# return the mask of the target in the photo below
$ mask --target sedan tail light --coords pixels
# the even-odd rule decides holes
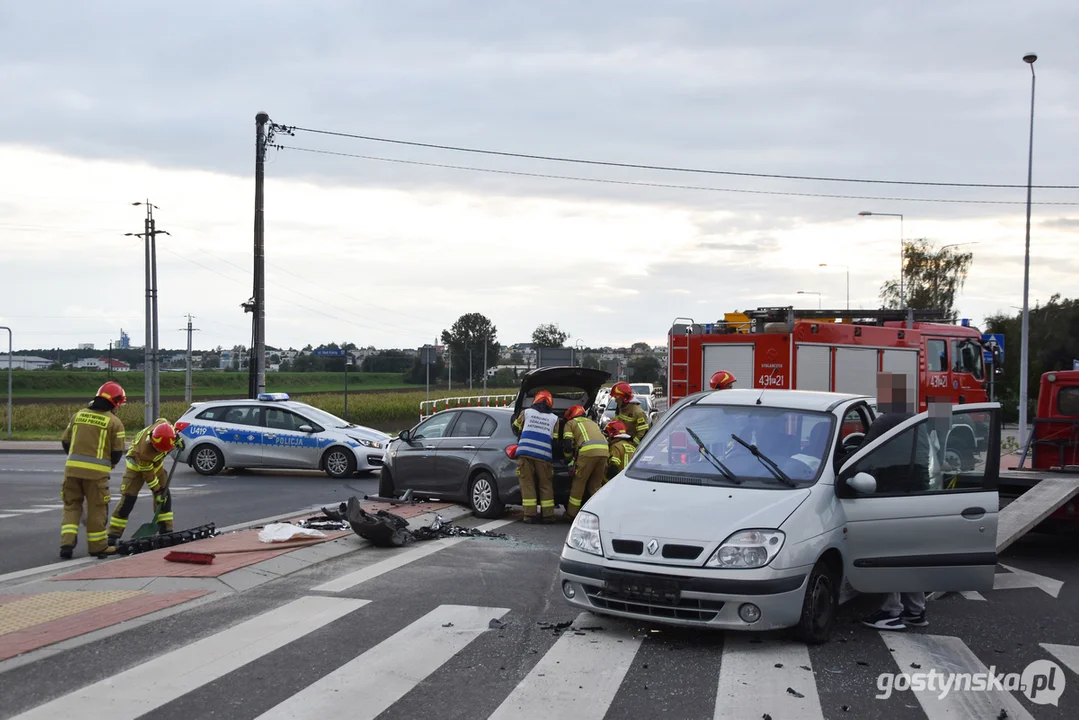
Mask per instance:
[[[505,451],[507,455],[510,459],[515,459],[518,445],[514,444],[506,447]]]
[[[180,422],[175,423],[174,427],[177,433],[181,432],[185,429],[190,426],[189,422],[180,421]]]

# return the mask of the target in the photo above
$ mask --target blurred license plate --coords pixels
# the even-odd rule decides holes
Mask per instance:
[[[607,593],[628,599],[645,601],[660,602],[674,604],[680,600],[680,589],[676,581],[644,577],[638,575],[613,572],[608,571],[604,576]]]

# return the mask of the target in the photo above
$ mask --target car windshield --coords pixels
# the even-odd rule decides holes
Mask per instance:
[[[823,459],[834,433],[834,417],[829,413],[754,406],[698,405],[686,406],[668,420],[635,456],[627,471],[628,476],[641,480],[670,481],[682,478],[698,478],[717,485],[745,484],[782,488],[790,486],[784,475],[797,486],[808,486],[817,481],[824,464]],[[735,477],[729,478],[712,460],[716,460]],[[765,459],[758,458],[745,444],[753,446]],[[769,467],[768,460],[772,461],[781,472]]]
[[[348,422],[327,412],[311,406],[305,405],[297,409],[300,414],[324,427],[340,429],[348,427],[356,427],[355,425]]]

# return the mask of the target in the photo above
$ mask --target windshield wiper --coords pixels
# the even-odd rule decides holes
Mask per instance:
[[[727,479],[737,484],[743,483],[725,466],[712,454],[703,441],[692,429],[687,426],[686,430],[698,445],[698,450],[703,457],[707,460]]]
[[[756,445],[748,443],[740,438],[736,435],[732,433],[731,437],[750,451],[752,455],[758,459],[765,467],[769,469],[776,478],[793,488],[797,488],[798,484],[789,477],[776,463],[761,452]]]

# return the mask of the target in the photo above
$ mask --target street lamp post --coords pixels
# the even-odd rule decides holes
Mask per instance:
[[[12,407],[13,399],[12,386],[13,354],[13,333],[11,327],[0,326],[0,329],[7,331],[9,336],[8,371],[7,419],[7,436],[10,441],[12,435]]]
[[[1024,445],[1023,449],[1024,457],[1028,447],[1027,428],[1028,410],[1029,336],[1029,286],[1031,209],[1032,187],[1032,169],[1035,87],[1036,79],[1034,71],[1034,63],[1037,59],[1037,54],[1029,53],[1022,58],[1031,67],[1031,101],[1028,158],[1028,171],[1023,292],[1023,305],[1021,329],[1021,349],[1019,403],[1019,432],[1020,442]]]
[[[861,216],[876,216],[899,217],[901,228],[900,239],[901,243],[900,262],[901,267],[900,276],[900,287],[899,292],[901,309],[905,308],[906,304],[904,289],[905,261],[904,255],[905,249],[905,244],[903,227],[904,219],[903,214],[893,213],[879,213],[867,211],[857,213]]]
[[[818,310],[822,309],[821,308],[821,293],[817,292],[809,291],[797,291],[797,294],[801,295],[804,294],[816,295],[818,298]]]
[[[850,309],[849,302],[849,266],[842,265],[844,266],[836,266],[839,267],[843,267],[846,272],[846,309],[849,310]],[[819,263],[819,267],[829,267],[828,263]]]

